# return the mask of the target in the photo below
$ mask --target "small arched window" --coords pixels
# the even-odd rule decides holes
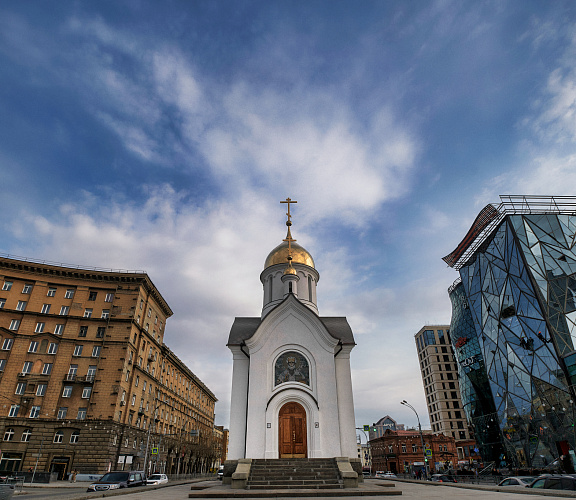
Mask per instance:
[[[4,441],[12,441],[15,432],[13,428],[7,428],[4,435]]]
[[[75,444],[78,443],[79,437],[80,432],[76,430],[76,431],[73,432],[70,437],[70,442],[71,444]]]
[[[63,431],[59,430],[55,433],[53,441],[55,443],[62,443],[63,441],[64,434]]]
[[[313,301],[312,296],[312,278],[309,274],[308,279],[308,289],[309,301],[311,302]]]
[[[24,442],[29,442],[31,437],[32,433],[31,429],[28,428],[24,430],[21,437],[21,441]]]

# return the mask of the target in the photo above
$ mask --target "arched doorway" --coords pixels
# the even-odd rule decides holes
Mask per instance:
[[[299,403],[291,402],[286,404],[280,409],[279,416],[279,458],[303,458],[307,457],[307,437],[306,414],[305,410]]]

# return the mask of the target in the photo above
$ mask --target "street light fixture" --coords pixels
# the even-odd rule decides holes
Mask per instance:
[[[429,476],[429,469],[427,463],[426,450],[425,452],[422,430],[418,414],[414,407],[411,405],[405,400],[404,400],[399,403],[410,408],[415,414],[417,418],[419,431],[420,435],[422,451],[424,460],[424,464],[426,475]]]

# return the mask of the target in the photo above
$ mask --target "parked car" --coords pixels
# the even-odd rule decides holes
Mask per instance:
[[[217,475],[218,479],[221,480],[223,479],[224,469],[224,465],[220,465],[218,470]]]
[[[168,482],[168,478],[167,475],[163,474],[156,474],[156,473],[151,475],[147,478],[146,483],[148,485],[156,485],[163,484]]]
[[[434,474],[430,477],[430,481],[437,482],[447,482],[456,483],[457,481],[454,477],[443,474]]]
[[[390,471],[385,472],[379,471],[376,474],[376,478],[389,479],[398,477],[392,472]]]
[[[569,475],[561,475],[556,474],[552,475],[544,475],[537,478],[526,487],[532,488],[547,489],[576,491],[576,477]]]
[[[499,482],[497,486],[508,486],[525,487],[531,483],[535,478],[535,476],[515,476],[513,477],[509,477]]]
[[[143,471],[116,471],[107,473],[99,480],[89,485],[86,492],[103,491],[128,487],[140,486],[145,485],[145,475]]]

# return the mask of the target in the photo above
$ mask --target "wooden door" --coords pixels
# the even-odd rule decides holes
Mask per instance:
[[[305,458],[307,455],[307,437],[306,414],[304,408],[298,403],[292,402],[286,404],[280,409],[279,416],[279,452],[280,458]]]

